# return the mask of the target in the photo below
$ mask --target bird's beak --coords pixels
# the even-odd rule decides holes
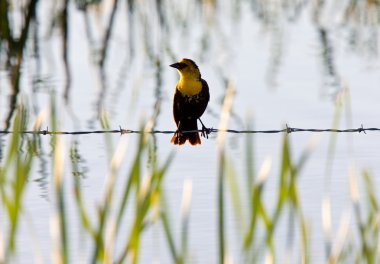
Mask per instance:
[[[179,70],[180,70],[186,67],[187,65],[185,63],[177,62],[179,63],[175,63],[168,66],[178,69]]]

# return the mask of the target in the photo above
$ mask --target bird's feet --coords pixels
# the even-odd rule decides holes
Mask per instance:
[[[202,122],[202,127],[201,136],[207,138],[208,140],[208,135],[212,132],[212,128],[207,128],[207,127],[203,125],[203,124]]]
[[[202,126],[201,136],[207,138],[208,140],[208,135],[211,133],[212,129],[213,128],[207,128],[203,123],[199,117],[199,121],[201,122]]]

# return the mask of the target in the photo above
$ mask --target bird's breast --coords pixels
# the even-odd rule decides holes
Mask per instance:
[[[197,80],[189,80],[181,78],[177,84],[177,88],[181,93],[182,94],[186,96],[192,96],[196,95],[200,93],[202,89],[202,82]]]

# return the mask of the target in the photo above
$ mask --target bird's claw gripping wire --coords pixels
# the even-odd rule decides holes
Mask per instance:
[[[208,139],[208,135],[212,132],[212,128],[207,128],[203,123],[201,120],[201,119],[198,120],[201,122],[202,126],[201,136]]]
[[[201,136],[207,138],[208,140],[208,135],[211,133],[212,129],[213,128],[208,128],[204,126],[202,126]]]

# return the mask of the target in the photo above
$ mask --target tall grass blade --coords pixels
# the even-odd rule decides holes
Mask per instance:
[[[268,225],[270,221],[267,217],[262,199],[262,193],[266,177],[268,176],[271,165],[271,161],[268,157],[264,162],[258,174],[258,177],[252,187],[251,194],[250,211],[251,213],[249,226],[244,239],[244,250],[248,250],[251,248],[254,241],[257,223],[260,219],[260,217],[263,218],[265,224]]]
[[[231,160],[229,160],[228,159],[226,168],[227,174],[226,172],[227,178],[227,185],[229,188],[232,205],[232,209],[234,210],[234,214],[236,221],[236,230],[241,233],[244,230],[242,230],[246,225],[245,218],[246,220],[246,218],[243,213],[243,207],[245,210],[245,206],[242,204],[242,200],[238,182],[238,174],[235,170]]]
[[[131,189],[134,185],[138,188],[140,184],[141,168],[142,157],[147,146],[145,139],[143,135],[140,135],[138,141],[138,145],[134,159],[134,161],[128,175],[128,179],[126,183],[122,192],[122,196],[120,205],[117,211],[116,230],[116,232],[119,228],[124,214]]]
[[[323,226],[325,245],[326,261],[331,254],[332,241],[331,243],[331,217],[330,200],[330,196],[329,191],[334,158],[337,138],[337,134],[333,133],[329,139],[328,152],[326,158],[325,181],[325,188],[323,196],[323,203],[322,212]],[[333,128],[338,128],[341,115],[342,108],[341,101],[337,101],[335,110],[333,118]]]
[[[192,184],[191,180],[187,179],[186,178],[184,182],[183,195],[181,209],[181,232],[182,236],[181,243],[181,253],[182,257],[181,258],[183,263],[186,263],[187,257],[188,237],[189,215],[191,199],[192,185]]]
[[[68,263],[68,249],[67,226],[65,204],[63,175],[65,151],[63,139],[62,137],[56,135],[52,135],[51,142],[53,150],[53,159],[52,163],[53,179],[53,185],[55,200],[55,205],[54,212],[52,218],[52,225],[51,227],[53,235],[55,246],[54,244],[53,256],[54,262],[63,264]],[[54,100],[54,94],[51,97],[51,126],[53,129],[53,131],[57,131],[58,124],[57,121],[56,102]]]
[[[23,135],[16,132],[12,136],[11,142],[9,147],[6,161],[4,167],[0,168],[0,179],[1,185],[0,190],[3,203],[6,209],[9,225],[7,237],[8,237],[5,247],[5,251],[3,257],[4,262],[8,262],[11,257],[15,253],[16,249],[15,244],[20,217],[23,209],[23,196],[25,192],[28,179],[32,164],[35,144],[33,142],[33,138],[31,139]],[[22,106],[17,109],[13,127],[13,131],[22,131],[26,129],[27,115],[27,110]],[[24,148],[28,151],[23,152]]]
[[[127,144],[126,138],[121,138],[117,147],[112,157],[110,165],[110,170],[107,176],[105,186],[105,192],[104,197],[100,206],[98,210],[98,226],[96,230],[96,239],[95,246],[93,254],[92,262],[94,263],[98,260],[102,259],[105,261],[109,260],[111,253],[107,254],[104,241],[104,232],[106,228],[107,220],[109,216],[111,207],[113,203],[113,195],[115,187],[115,179],[118,171],[123,159],[126,150]],[[111,235],[111,241],[113,241],[113,236],[115,235]],[[110,227],[115,229],[116,233],[116,227]],[[111,244],[107,245],[111,247]],[[112,225],[112,222],[109,224]]]
[[[174,156],[170,154],[162,167],[157,167],[156,162],[153,162],[152,170],[145,176],[140,185],[140,179],[132,181],[130,188],[134,188],[136,193],[136,198],[134,211],[135,213],[133,222],[129,236],[121,254],[116,263],[123,263],[126,261],[133,263],[137,263],[138,261],[142,233],[149,225],[153,221],[148,217],[155,214],[153,214],[161,199],[162,181],[165,174]],[[164,213],[164,226],[167,222],[167,220]],[[136,153],[147,153],[140,150]],[[141,148],[147,144],[141,144]],[[163,214],[160,214],[161,218],[162,219]],[[144,158],[140,157],[135,160]],[[140,136],[145,137],[145,134]]]
[[[218,181],[217,185],[218,217],[218,230],[219,236],[218,240],[219,244],[219,263],[223,264],[226,262],[225,247],[225,232],[224,228],[225,224],[224,213],[224,192],[225,170],[226,165],[225,148],[225,143],[226,133],[222,132],[217,135],[218,153]],[[231,82],[227,87],[225,96],[223,104],[222,112],[220,118],[219,129],[223,131],[223,130],[227,129],[228,122],[230,115],[232,107],[232,102],[234,91]]]
[[[167,215],[166,206],[164,195],[162,195],[161,198],[161,208],[162,206],[161,213],[161,222],[162,220],[164,234],[168,243],[168,244],[172,259],[174,263],[182,263],[182,261],[177,252],[177,251],[172,233],[170,227],[170,223]]]
[[[246,147],[245,151],[246,163],[247,189],[248,193],[250,192],[253,185],[254,176],[254,163],[255,165],[254,159],[253,146],[254,148],[253,140],[253,136],[248,134],[246,136]],[[248,123],[247,127],[248,131],[252,129],[252,125]]]

